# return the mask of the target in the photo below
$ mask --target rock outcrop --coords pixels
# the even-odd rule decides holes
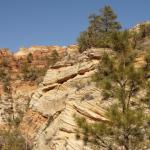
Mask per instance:
[[[100,59],[101,53],[94,49],[82,54],[80,54],[75,50],[68,56],[74,59],[69,59],[65,58],[47,71],[43,81],[33,95],[30,102],[29,109],[25,115],[22,122],[20,127],[24,134],[28,136],[29,140],[34,142],[34,150],[80,150],[84,149],[86,150],[90,150],[89,145],[85,146],[81,140],[76,140],[76,134],[75,130],[77,126],[75,122],[74,115],[82,116],[86,117],[90,121],[107,121],[104,117],[104,108],[106,108],[109,102],[107,104],[101,102],[100,90],[96,89],[95,84],[91,81],[91,77],[95,71],[96,66],[99,61],[96,59]],[[69,65],[69,60],[77,59],[73,63]]]
[[[19,128],[29,144],[33,145],[33,150],[91,150],[91,147],[88,145],[84,145],[83,141],[76,138],[76,133],[77,125],[75,121],[75,116],[84,117],[90,122],[98,122],[102,121],[105,122],[109,122],[104,116],[106,108],[107,108],[112,104],[112,100],[102,100],[101,91],[97,89],[94,82],[92,82],[92,75],[95,73],[97,64],[98,64],[101,57],[104,52],[110,53],[111,56],[114,53],[109,49],[97,49],[93,48],[86,51],[81,54],[78,51],[78,47],[74,45],[67,47],[63,47],[62,57],[56,64],[49,67],[46,73],[42,82],[38,86],[29,82],[20,81],[20,80],[13,81],[12,94],[10,98],[9,95],[1,94],[0,117],[0,127],[5,127],[7,115],[7,113],[12,112],[19,116],[23,113],[23,118],[21,121]],[[136,59],[136,63],[137,67],[143,63],[144,52],[140,52]],[[40,50],[35,51],[33,46],[33,54],[35,59],[38,55],[39,57]],[[7,55],[6,50],[3,54]],[[33,63],[36,65],[36,62]],[[10,56],[13,54],[9,54]]]
[[[40,54],[43,58],[47,55],[53,50],[51,49],[56,49],[60,52],[61,60],[54,65],[49,67],[43,80],[38,86],[30,82],[26,82],[18,80],[13,80],[12,85],[12,97],[9,97],[9,95],[1,94],[0,115],[0,127],[5,126],[5,120],[7,112],[11,111],[15,112],[15,115],[20,115],[19,111],[23,113],[23,119],[20,124],[19,128],[27,141],[29,143],[33,145],[33,150],[91,150],[90,145],[84,145],[83,140],[76,140],[76,132],[77,126],[75,120],[75,115],[81,117],[85,117],[89,122],[100,121],[106,122],[108,121],[104,116],[106,108],[112,104],[112,101],[107,100],[107,102],[102,99],[100,90],[96,88],[95,83],[91,80],[92,75],[95,73],[97,64],[98,64],[101,57],[104,52],[110,53],[111,56],[114,53],[109,49],[97,49],[93,48],[86,51],[81,54],[78,51],[78,47],[74,45],[70,46],[64,48],[53,46],[55,47],[30,47],[27,51],[23,50],[15,55],[14,58],[22,62],[30,52],[33,54],[34,60],[30,65],[40,66],[45,63],[42,61],[35,58],[40,58]],[[137,67],[143,63],[143,59],[144,52],[140,52],[136,60]],[[2,52],[1,55],[6,55],[13,56],[7,50],[3,50],[3,54]]]
[[[66,48],[67,47],[55,46],[31,46],[33,47],[25,48],[20,48],[20,50],[14,54],[16,58],[17,57],[21,57],[26,56],[30,53],[34,54],[36,56],[49,54],[54,50],[58,51],[58,53],[63,54],[65,52]]]

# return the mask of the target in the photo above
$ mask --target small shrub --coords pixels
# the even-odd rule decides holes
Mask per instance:
[[[88,93],[87,93],[82,97],[81,101],[88,100],[86,101],[94,99],[93,95],[92,95]]]
[[[144,23],[140,25],[140,27],[139,38],[142,39],[150,35],[150,23]]]
[[[58,52],[55,50],[54,49],[49,57],[47,57],[48,66],[51,65],[52,65],[52,66],[56,64],[56,62],[60,59],[59,56]]]
[[[35,81],[38,77],[38,72],[37,68],[31,66],[30,67],[28,63],[24,63],[22,66],[21,71],[23,74],[23,79],[29,81]]]
[[[1,131],[0,134],[0,146],[1,150],[31,150],[29,145],[28,145],[26,141],[19,131],[17,130],[12,131],[8,130],[4,130],[6,131]]]
[[[8,58],[5,57],[3,58],[2,59],[1,65],[4,67],[8,67],[9,65]]]
[[[27,61],[28,63],[32,63],[33,59],[33,57],[32,53],[29,53],[27,56]]]

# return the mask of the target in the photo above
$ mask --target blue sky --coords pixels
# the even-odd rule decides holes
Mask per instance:
[[[115,11],[118,15],[118,20],[122,23],[124,28],[128,28],[138,23],[146,20],[150,20],[150,0],[0,0],[0,48],[6,47],[12,50],[12,51],[16,51],[20,47],[28,47],[34,45],[65,45],[74,44],[81,31],[85,30],[88,25],[88,17],[91,13],[98,12],[100,8],[101,8],[105,5],[111,5]]]

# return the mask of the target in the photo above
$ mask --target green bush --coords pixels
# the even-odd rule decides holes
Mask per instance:
[[[78,126],[77,131],[77,137],[81,137],[84,143],[88,143],[93,146],[97,149],[101,149],[114,150],[121,148],[125,150],[146,150],[150,149],[149,141],[150,131],[149,121],[150,119],[150,115],[145,112],[149,111],[149,103],[143,103],[140,99],[150,99],[150,94],[149,90],[150,86],[150,82],[149,78],[150,72],[150,53],[145,54],[145,62],[143,65],[135,66],[135,61],[137,57],[137,51],[131,48],[132,42],[130,39],[129,33],[126,31],[122,32],[115,32],[112,38],[113,47],[114,51],[113,55],[105,52],[101,57],[99,64],[95,73],[92,80],[96,83],[96,87],[100,89],[100,94],[102,97],[101,101],[108,100],[112,102],[111,106],[108,106],[105,112],[105,116],[106,120],[94,122],[90,122],[84,118],[76,117],[75,118]],[[141,97],[141,91],[143,94]],[[80,132],[81,136],[78,136]]]
[[[1,131],[0,136],[0,149],[3,150],[30,150],[29,146],[26,144],[26,141],[19,131],[15,130],[16,131],[9,131],[5,130],[7,131]]]
[[[10,70],[5,68],[6,67],[1,67],[0,70],[0,81],[2,82],[3,86],[3,91],[9,93],[10,91],[10,80],[11,82]]]
[[[130,35],[131,36],[129,32],[130,31],[124,30],[126,31],[121,31],[113,32],[111,36],[111,48],[116,51],[120,52],[124,50],[129,50],[134,47],[133,43],[130,39]]]
[[[29,64],[25,62],[22,66],[21,69],[22,74],[23,72],[23,79],[29,81],[35,81],[38,77],[38,70],[34,67],[30,66]]]
[[[43,68],[38,68],[35,66],[33,66],[26,62],[25,61],[23,65],[22,63],[21,69],[22,75],[23,80],[28,81],[32,81],[37,84],[40,84],[38,83],[42,82],[44,76],[47,70],[47,67]]]
[[[79,47],[79,51],[82,52],[89,48],[94,47],[110,47],[110,43],[111,37],[112,32],[117,31],[121,28],[121,27],[120,23],[116,21],[117,17],[117,15],[115,14],[110,6],[106,6],[100,10],[100,15],[93,15],[89,16],[89,26],[86,31],[82,32],[77,40]]]
[[[33,57],[32,53],[29,53],[27,56],[27,61],[28,63],[32,63],[33,59]]]
[[[8,58],[5,57],[3,58],[2,59],[1,65],[4,67],[8,67],[9,65]]]
[[[50,56],[47,57],[47,60],[48,66],[51,65],[52,65],[52,66],[56,64],[56,63],[60,58],[58,52],[55,50],[53,50]]]
[[[148,36],[150,36],[150,23],[144,23],[140,25],[140,27],[139,38],[142,39]]]

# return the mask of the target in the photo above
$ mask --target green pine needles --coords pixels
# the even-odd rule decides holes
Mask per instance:
[[[118,31],[121,27],[120,23],[115,20],[117,20],[117,16],[114,12],[110,6],[106,6],[100,10],[100,14],[99,15],[95,14],[89,16],[89,26],[86,31],[82,32],[77,40],[79,47],[80,52],[82,52],[89,48],[94,47],[110,47],[111,45],[111,41],[110,36],[114,31]]]
[[[106,111],[105,117],[110,121],[106,122],[89,123],[85,118],[81,118],[75,117],[75,119],[79,128],[77,130],[77,137],[83,139],[85,143],[91,143],[91,146],[96,149],[107,150],[115,150],[120,148],[124,150],[146,150],[150,149],[150,140],[149,142],[150,134],[150,117],[148,113],[150,106],[149,99],[150,101],[150,91],[149,93],[150,81],[149,79],[150,75],[150,53],[147,52],[145,58],[143,58],[144,63],[136,62],[137,54],[137,50],[133,49],[131,40],[129,39],[129,35],[127,31],[121,31],[115,33],[112,37],[113,54],[104,53],[100,61],[96,72],[93,77],[93,81],[95,82],[97,87],[101,89],[103,98],[107,104],[107,99],[112,100],[112,104]],[[145,98],[147,103],[144,102]]]

